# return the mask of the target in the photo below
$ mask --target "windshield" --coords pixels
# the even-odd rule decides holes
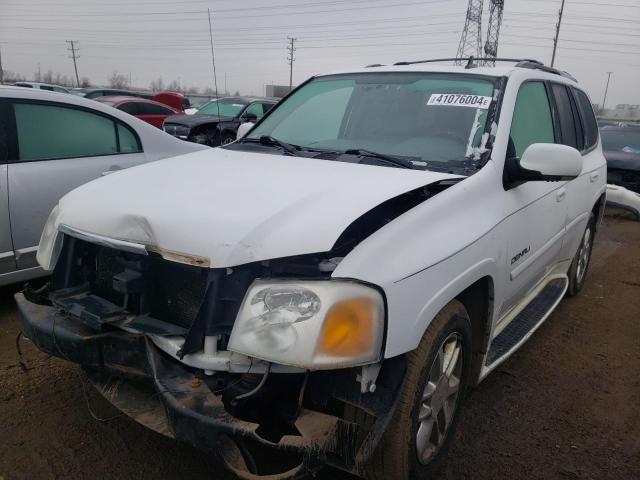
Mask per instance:
[[[601,136],[604,150],[613,151],[622,151],[630,153],[640,153],[640,128],[634,127],[629,127],[624,130],[610,130],[605,128],[601,130]]]
[[[315,79],[302,87],[281,104],[250,133],[248,138],[257,139],[266,136],[304,148],[344,151],[355,149],[374,151],[382,154],[409,157],[431,162],[457,161],[473,157],[481,143],[494,90],[494,79],[461,74],[419,73],[373,73],[326,76]]]
[[[234,117],[242,111],[242,109],[248,104],[242,102],[237,99],[222,99],[218,100],[214,100],[202,106],[195,114],[210,115],[219,115],[225,117]]]

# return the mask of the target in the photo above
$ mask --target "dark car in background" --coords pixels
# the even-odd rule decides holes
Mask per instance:
[[[235,141],[238,128],[244,122],[255,122],[271,109],[278,101],[273,99],[260,99],[244,97],[229,97],[211,101],[205,105],[192,115],[178,115],[167,118],[163,126],[164,131],[181,139],[211,146],[225,145]]]
[[[95,99],[97,101],[112,106],[117,109],[130,114],[158,128],[162,128],[164,120],[168,117],[175,115],[181,112],[162,103],[147,99],[125,96],[106,96]]]
[[[621,126],[602,126],[600,130],[603,146],[604,154],[607,160],[608,174],[608,183],[620,186],[640,194],[640,126],[634,125],[623,125]]]

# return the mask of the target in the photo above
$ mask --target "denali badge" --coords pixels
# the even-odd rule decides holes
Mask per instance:
[[[524,255],[528,254],[530,250],[530,246],[529,246],[517,254],[511,259],[511,263],[512,265],[522,258]]]

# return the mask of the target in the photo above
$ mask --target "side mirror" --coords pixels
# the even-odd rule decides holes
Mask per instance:
[[[575,148],[559,144],[537,143],[529,146],[525,151],[520,159],[516,157],[508,158],[505,164],[505,175],[504,182],[507,189],[513,188],[528,181],[557,181],[570,180],[579,176],[582,171],[583,163],[581,154]]]
[[[242,120],[245,122],[250,122],[255,123],[258,119],[257,115],[254,113],[250,112],[246,112],[241,116],[241,120]]]
[[[253,122],[247,122],[241,124],[238,129],[237,132],[236,138],[237,140],[242,138],[253,128],[254,124]]]

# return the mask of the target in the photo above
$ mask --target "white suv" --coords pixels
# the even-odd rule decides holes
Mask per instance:
[[[416,62],[333,73],[310,78],[253,126],[245,137],[228,146],[164,160],[99,179],[66,195],[52,212],[42,236],[37,259],[53,273],[48,290],[17,295],[26,335],[43,350],[83,365],[96,387],[123,411],[156,430],[213,451],[240,477],[292,478],[326,464],[377,480],[426,478],[438,467],[449,445],[467,387],[479,382],[529,338],[566,294],[575,296],[584,284],[594,238],[605,200],[606,165],[589,99],[570,76],[531,60],[498,68],[453,67]]]

